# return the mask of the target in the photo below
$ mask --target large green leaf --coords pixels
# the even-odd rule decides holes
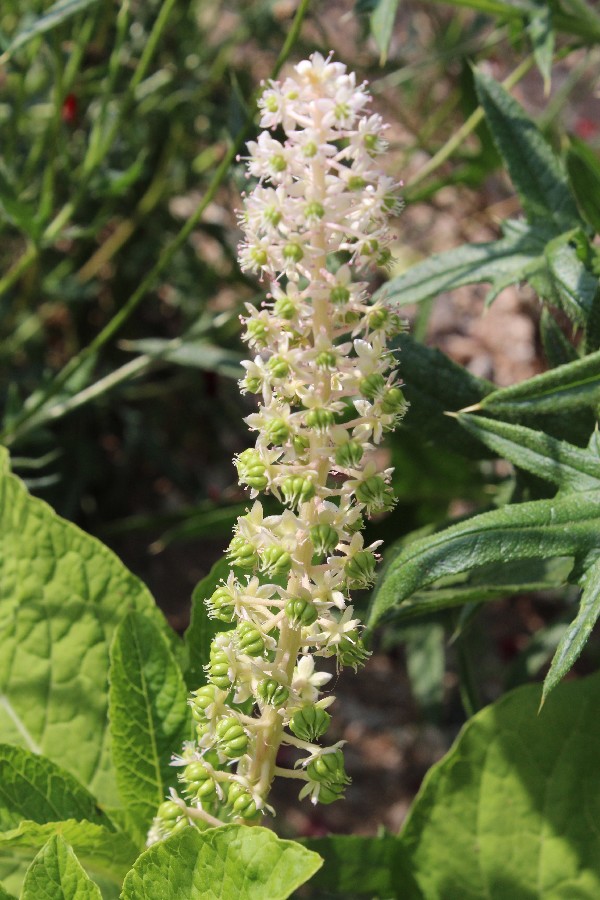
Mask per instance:
[[[184,638],[188,654],[188,662],[185,675],[189,689],[195,689],[207,683],[207,678],[204,666],[208,664],[209,660],[211,642],[217,633],[230,627],[225,623],[209,617],[205,601],[212,595],[219,583],[227,578],[231,567],[224,556],[213,565],[210,571],[196,586],[192,595],[192,604],[190,622],[189,626],[185,633]]]
[[[554,557],[574,557],[584,569],[600,554],[600,490],[581,493],[570,493],[553,498],[511,505],[478,515],[410,544],[387,565],[373,597],[368,622],[372,629],[383,616],[435,581],[487,565],[521,559],[546,559]]]
[[[488,300],[493,299],[504,287],[524,280],[529,273],[545,265],[543,253],[547,242],[556,232],[549,229],[545,223],[537,223],[533,227],[524,222],[510,221],[503,223],[504,237],[497,241],[475,244],[467,244],[429,257],[388,282],[378,291],[378,296],[400,306],[413,304],[465,285],[487,282],[491,283],[492,287]]]
[[[117,805],[117,794],[110,756],[107,727],[109,644],[116,626],[128,609],[143,611],[168,633],[168,627],[144,585],[132,575],[109,549],[57,515],[45,503],[28,495],[21,481],[9,473],[7,452],[0,448],[0,664],[0,740],[41,753],[68,769],[106,805]]]
[[[537,127],[520,106],[501,85],[479,70],[474,73],[477,92],[495,143],[507,166],[513,183],[518,193],[525,212],[531,223],[552,224],[558,234],[582,224],[577,207],[561,164]]]
[[[471,434],[477,437],[491,449],[514,464],[541,478],[551,481],[560,488],[581,491],[600,489],[600,459],[594,446],[584,450],[566,442],[555,439],[540,431],[484,417],[462,413],[456,416],[461,425]]]
[[[112,741],[112,755],[115,766],[119,793],[134,834],[143,841],[159,805],[163,802],[170,786],[177,783],[176,771],[170,764],[172,754],[180,750],[183,741],[192,737],[186,687],[181,672],[165,638],[153,622],[137,612],[130,612],[117,628],[111,652],[110,685],[110,726]]]
[[[526,900],[595,900],[600,894],[600,831],[594,826],[600,817],[600,793],[598,789],[600,746],[600,719],[597,714],[600,697],[600,675],[589,679],[560,685],[538,714],[540,686],[519,688],[472,718],[446,757],[429,771],[400,836],[412,863],[414,874],[427,900]]]
[[[306,849],[296,842],[278,839],[272,832],[260,827],[229,825],[200,832],[197,828],[188,828],[163,842],[151,846],[136,862],[123,885],[122,900],[147,900],[154,897],[163,900],[264,900],[283,900],[288,897],[320,868],[322,861],[317,854]]]
[[[584,573],[581,579],[583,590],[577,615],[564,634],[561,639],[544,682],[543,696],[544,700],[570,669],[581,653],[600,615],[600,559]]]
[[[304,846],[318,853],[324,859],[324,865],[310,881],[309,890],[326,891],[328,897],[339,897],[348,900],[355,897],[382,898],[400,898],[404,900],[422,900],[423,896],[414,879],[402,842],[394,835],[383,834],[375,838],[345,835],[335,835],[301,841]]]
[[[27,872],[24,882],[20,900],[102,900],[99,888],[88,876],[70,847],[60,836],[56,835],[49,840],[35,858]]]

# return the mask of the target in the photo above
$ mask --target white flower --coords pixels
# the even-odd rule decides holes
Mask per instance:
[[[315,703],[318,699],[321,687],[331,679],[332,675],[324,672],[315,672],[315,662],[313,657],[309,655],[303,655],[296,666],[292,680],[292,689],[297,697],[304,703]]]

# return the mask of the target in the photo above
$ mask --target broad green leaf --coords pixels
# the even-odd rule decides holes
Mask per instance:
[[[19,29],[4,52],[0,57],[0,64],[4,64],[16,50],[22,47],[32,39],[39,35],[43,34],[60,25],[70,17],[95,5],[100,0],[57,0],[43,15]]]
[[[560,488],[576,491],[600,489],[600,458],[597,454],[551,437],[543,432],[520,426],[479,416],[462,413],[456,416],[461,425],[471,434],[477,437],[491,449],[514,464],[538,476],[555,484]]]
[[[378,0],[377,5],[371,15],[370,21],[371,33],[374,39],[380,54],[380,65],[384,65],[387,60],[387,56],[392,38],[396,14],[400,0]]]
[[[188,664],[186,668],[185,675],[188,686],[191,690],[202,686],[208,682],[204,666],[208,664],[211,642],[218,632],[228,628],[227,624],[208,616],[205,601],[210,597],[221,581],[226,580],[230,570],[229,563],[225,557],[214,564],[209,573],[198,583],[193,591],[190,624],[185,633],[184,638],[188,654]]]
[[[48,822],[43,824],[28,820],[23,821],[15,828],[0,834],[0,859],[3,854],[12,853],[14,858],[24,858],[28,860],[54,835],[59,834],[71,845],[89,870],[109,878],[116,882],[120,882],[139,854],[139,848],[122,832],[117,832],[91,822],[68,819],[63,821]]]
[[[600,615],[600,559],[585,572],[582,578],[583,590],[576,618],[567,629],[559,644],[544,682],[543,699],[545,700],[550,692],[569,671],[581,653]]]
[[[527,28],[527,32],[531,40],[536,64],[543,78],[545,95],[548,96],[550,88],[555,39],[553,27],[551,6],[544,0],[538,0],[535,5],[535,9],[531,14]]]
[[[600,490],[560,495],[552,499],[520,503],[477,515],[409,545],[391,561],[384,571],[373,598],[368,621],[369,628],[373,628],[384,615],[439,579],[459,574],[484,565],[522,559],[546,559],[556,557],[574,557],[582,564],[592,562],[600,553]]]
[[[143,841],[159,805],[163,802],[170,786],[177,784],[177,771],[170,764],[172,754],[179,751],[184,740],[191,738],[187,692],[182,674],[163,634],[147,617],[131,611],[118,627],[111,650],[110,689],[110,727],[112,742],[112,753],[120,796],[135,834]]]
[[[595,296],[599,286],[598,276],[589,271],[581,257],[585,255],[587,240],[579,228],[550,240],[545,249],[551,293],[548,297],[542,289],[541,294],[565,312],[574,323],[582,327],[587,326],[592,310]]]
[[[571,136],[566,159],[567,169],[573,191],[580,209],[583,216],[596,232],[600,234],[600,159],[597,153],[584,142],[575,136]]]
[[[0,831],[7,831],[18,826],[22,820],[28,819],[38,823],[57,822],[68,819],[86,820],[114,831],[113,823],[98,806],[94,797],[72,774],[49,760],[17,746],[0,744]]]
[[[600,698],[600,676],[560,685],[538,714],[540,687],[530,685],[512,692],[471,719],[446,757],[430,770],[415,801],[401,835],[420,888],[427,900],[512,900],[530,898],[547,900],[595,900],[600,894],[600,831],[592,824],[600,818],[600,793],[597,788],[600,750],[600,720],[596,712]]]
[[[491,392],[484,397],[478,405],[481,409],[506,418],[520,418],[527,414],[564,413],[587,407],[595,410],[600,400],[600,350],[574,362],[563,365],[514,385]]]
[[[574,361],[579,358],[576,349],[564,334],[547,306],[543,306],[540,319],[540,334],[544,351],[548,364],[552,368]]]
[[[562,166],[537,127],[505,89],[482,71],[476,70],[474,74],[477,92],[495,143],[506,164],[528,219],[533,223],[552,223],[559,233],[581,225],[581,221]]]
[[[154,845],[141,855],[125,878],[121,900],[148,900],[151,896],[163,900],[263,900],[283,900],[289,896],[321,867],[322,861],[318,855],[295,842],[277,838],[272,832],[260,827],[229,825],[204,831],[188,828],[163,842]]]
[[[441,442],[447,449],[476,458],[481,458],[481,447],[464,432],[453,419],[445,415],[446,411],[453,411],[478,402],[494,388],[492,384],[469,373],[462,367],[455,363],[439,350],[423,346],[408,335],[402,335],[394,342],[394,349],[399,350],[400,369],[406,384],[403,389],[410,406],[402,424],[403,429],[413,430],[420,438]]]
[[[464,285],[487,282],[492,284],[491,296],[492,300],[504,287],[524,280],[529,272],[545,265],[543,257],[546,242],[557,232],[549,230],[543,222],[531,227],[524,222],[508,221],[503,223],[504,237],[497,241],[475,244],[467,244],[429,257],[388,282],[378,291],[378,296],[399,306],[414,304]]]
[[[60,836],[56,835],[49,840],[35,858],[27,872],[24,882],[20,900],[102,900],[100,890],[88,876],[70,847]]]
[[[169,629],[145,586],[131,574],[108,548],[73,525],[57,516],[47,504],[28,495],[21,481],[8,472],[8,453],[0,448],[0,670],[0,741],[17,744],[60,764],[89,788],[104,806],[116,806],[118,801],[109,748],[107,727],[109,646],[115,627],[130,608],[143,612],[168,633]]]
[[[383,834],[377,837],[363,837],[351,835],[335,835],[301,841],[304,846],[316,852],[325,860],[323,866],[310,881],[309,890],[326,891],[328,897],[339,897],[345,900],[355,897],[382,898],[400,898],[404,900],[422,900],[423,896],[414,879],[401,841],[394,835]]]

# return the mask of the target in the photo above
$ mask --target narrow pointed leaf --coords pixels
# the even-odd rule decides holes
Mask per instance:
[[[380,54],[380,65],[384,65],[387,60],[387,56],[392,38],[396,14],[400,0],[379,0],[376,7],[371,15],[370,26],[371,24],[371,33],[374,39]]]
[[[561,164],[537,127],[520,106],[502,86],[480,70],[476,70],[474,75],[477,92],[495,143],[507,165],[511,179],[518,193],[526,215],[531,222],[552,223],[560,233],[581,224],[577,207],[570,191],[566,175]]]
[[[600,489],[600,459],[597,455],[568,443],[551,437],[543,432],[520,426],[479,416],[462,413],[457,416],[459,422],[468,432],[477,437],[491,449],[514,464],[562,488],[577,491]]]
[[[143,839],[161,802],[165,799],[169,786],[177,784],[177,770],[170,765],[171,757],[191,735],[186,689],[182,674],[165,638],[152,622],[133,611],[123,621],[117,630],[111,652],[110,687],[110,724],[113,756],[120,795],[134,834]]]
[[[548,95],[550,88],[555,39],[552,20],[552,8],[545,0],[540,0],[536,4],[536,9],[531,15],[527,28],[528,34],[531,40],[536,64],[543,78],[545,94]]]
[[[405,550],[394,557],[384,571],[373,598],[367,625],[372,629],[383,616],[435,581],[493,563],[522,559],[543,559],[572,556],[581,561],[594,559],[600,552],[600,490],[583,493],[571,493],[551,499],[517,504],[481,514],[409,545]]]
[[[480,405],[481,409],[506,418],[520,418],[527,414],[566,413],[587,407],[595,410],[600,400],[600,350],[583,358],[556,368],[511,386],[490,393],[482,399]]]
[[[597,560],[586,572],[582,580],[583,588],[578,614],[565,633],[559,644],[544,682],[543,695],[544,700],[571,668],[581,653],[600,615],[600,560]]]
[[[60,25],[70,17],[89,8],[99,2],[99,0],[58,0],[52,6],[47,9],[43,15],[18,30],[5,51],[0,57],[0,63],[4,63],[16,50],[22,47],[34,38],[51,30]]]
[[[322,860],[317,854],[292,841],[279,839],[272,832],[260,827],[229,825],[202,831],[195,828],[188,828],[164,841],[153,845],[139,857],[130,873],[125,878],[121,900],[147,900],[151,897],[163,900],[264,900],[284,900],[313,875],[322,865]]]
[[[51,838],[35,858],[27,872],[24,882],[20,900],[102,900],[100,890],[88,876],[70,847],[59,835]]]

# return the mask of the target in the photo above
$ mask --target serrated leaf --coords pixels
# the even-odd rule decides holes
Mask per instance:
[[[22,47],[35,37],[45,33],[60,25],[72,16],[89,8],[99,2],[99,0],[57,0],[43,15],[19,29],[4,52],[0,57],[0,64],[5,63],[16,50]]]
[[[527,27],[527,32],[531,40],[536,64],[542,76],[544,85],[544,91],[547,97],[550,88],[555,39],[552,18],[552,7],[544,0],[538,0],[535,10],[531,13]]]
[[[102,900],[100,890],[88,876],[70,847],[60,836],[56,835],[48,841],[33,861],[26,874],[20,900]]]
[[[600,491],[561,495],[551,499],[520,503],[477,515],[435,534],[412,543],[391,560],[384,572],[373,597],[367,625],[371,629],[388,613],[416,593],[439,579],[452,576],[494,563],[523,559],[546,559],[556,557],[574,557],[580,561],[593,561],[600,552]]]
[[[109,749],[107,728],[109,644],[116,626],[129,609],[136,609],[151,617],[167,635],[170,630],[145,586],[131,574],[108,548],[56,514],[46,503],[28,495],[21,481],[8,472],[8,453],[0,448],[0,670],[0,739],[42,754],[69,770],[106,806],[116,806],[118,801]]]
[[[545,433],[521,426],[468,414],[462,413],[457,416],[458,421],[469,433],[478,438],[491,449],[514,464],[564,489],[576,491],[600,489],[600,459],[596,454],[551,437]]]
[[[115,831],[114,826],[106,814],[99,808],[93,795],[69,772],[47,759],[17,746],[0,744],[0,831],[7,831],[18,826],[22,820],[29,819],[38,823],[55,822],[67,819],[87,820]]]
[[[570,625],[561,639],[544,682],[543,693],[543,701],[569,671],[581,653],[600,615],[600,560],[597,560],[585,573],[582,579],[583,589],[576,618]]]
[[[592,227],[596,233],[600,233],[600,160],[597,154],[586,143],[575,136],[571,136],[566,159],[567,169],[572,187],[579,207],[583,216]]]
[[[363,837],[352,835],[332,835],[320,838],[303,840],[302,844],[320,855],[325,863],[311,880],[309,889],[326,891],[328,897],[337,898],[363,897],[374,898],[397,898],[401,900],[423,900],[423,896],[414,879],[401,841],[394,835],[383,834],[377,837]]]
[[[595,900],[600,894],[600,831],[589,825],[600,818],[600,794],[597,790],[597,761],[600,754],[600,721],[596,713],[600,696],[600,676],[558,686],[538,716],[540,686],[521,687],[472,717],[447,755],[428,773],[400,836],[426,900],[488,900],[492,898],[541,898],[545,900]]]
[[[111,650],[110,689],[109,695],[112,753],[120,796],[133,832],[143,841],[158,807],[164,800],[170,786],[177,784],[177,770],[170,765],[171,757],[191,735],[187,692],[182,674],[164,636],[152,622],[139,613],[130,612],[118,627]]]
[[[520,418],[527,414],[566,413],[585,408],[596,409],[600,399],[600,350],[582,358],[508,387],[499,389],[486,395],[478,404],[481,409],[506,418]]]
[[[532,227],[525,223],[508,221],[504,223],[505,236],[497,241],[475,244],[468,244],[431,256],[385,284],[376,295],[399,306],[414,304],[464,285],[488,282],[492,284],[492,293],[495,297],[503,287],[522,281],[531,269],[542,265],[545,245],[555,232],[549,231],[545,223],[539,223]]]
[[[264,828],[229,825],[200,832],[197,828],[188,828],[163,842],[154,845],[141,855],[125,878],[121,900],[147,900],[150,896],[167,900],[280,900],[288,897],[321,867],[322,861],[317,854],[292,841],[282,840]]]
[[[207,677],[203,667],[209,662],[210,646],[213,639],[217,633],[229,627],[226,623],[209,617],[205,602],[212,594],[220,583],[226,579],[230,571],[230,567],[226,558],[222,558],[213,565],[210,571],[196,586],[192,594],[192,606],[189,626],[184,635],[184,639],[188,653],[188,662],[185,673],[187,684],[190,689],[196,689],[207,683]]]
[[[541,294],[563,310],[575,324],[586,327],[589,321],[599,283],[598,276],[589,271],[580,255],[580,249],[587,241],[579,228],[550,240],[545,249],[551,293],[547,294],[542,289]]]
[[[373,11],[370,18],[370,23],[371,33],[374,39],[380,54],[380,65],[384,65],[387,60],[388,53],[393,34],[394,25],[397,11],[400,0],[378,0],[377,5]]]
[[[581,225],[578,211],[561,164],[537,127],[520,106],[501,85],[478,69],[474,74],[477,92],[495,143],[508,168],[511,179],[519,196],[527,217],[532,223],[553,224],[559,233]]]

